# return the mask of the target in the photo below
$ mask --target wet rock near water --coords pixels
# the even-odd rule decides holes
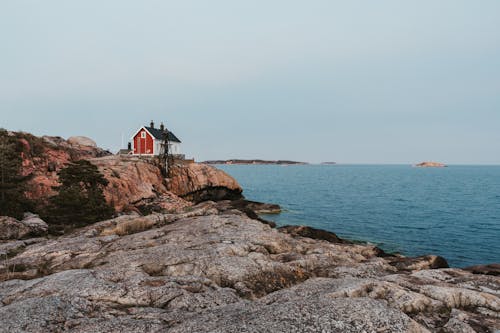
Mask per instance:
[[[231,201],[230,205],[235,209],[249,209],[253,211],[258,214],[278,214],[282,211],[280,206],[276,204],[263,203],[242,199],[238,199],[240,200],[235,200]]]
[[[331,243],[344,243],[346,244],[351,242],[340,238],[336,234],[327,231],[306,226],[284,226],[279,228],[280,231],[291,235],[294,237],[305,237],[318,240],[323,240],[327,241]]]

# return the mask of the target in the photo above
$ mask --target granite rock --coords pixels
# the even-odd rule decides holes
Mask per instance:
[[[418,265],[399,267],[393,263],[394,257],[382,257],[375,246],[337,242],[289,234],[268,226],[238,210],[226,210],[212,202],[206,202],[176,214],[126,215],[79,229],[70,234],[51,239],[26,240],[23,244],[12,241],[17,249],[0,264],[0,332],[182,332],[493,332],[500,329],[500,280],[497,276],[475,274],[459,269],[433,269],[433,260],[419,260]]]

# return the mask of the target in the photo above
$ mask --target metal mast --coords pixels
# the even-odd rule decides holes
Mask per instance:
[[[164,129],[163,125],[163,123],[161,127],[162,133],[162,141],[161,148],[159,156],[159,161],[163,171],[164,171],[166,176],[169,177],[170,173],[169,172],[171,159],[171,155],[169,149],[169,133],[167,129]]]

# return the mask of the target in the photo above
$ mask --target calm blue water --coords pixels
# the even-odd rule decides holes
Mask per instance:
[[[321,165],[297,166],[284,166],[224,165],[219,167],[235,177],[244,189],[244,194],[248,199],[279,204],[286,210],[278,216],[265,216],[281,225],[290,224],[301,224],[332,231],[344,238],[371,242],[388,251],[414,256],[433,253],[445,257],[451,266],[459,267],[496,262],[500,262],[500,166],[452,166],[448,168],[414,168],[407,166],[325,166]]]

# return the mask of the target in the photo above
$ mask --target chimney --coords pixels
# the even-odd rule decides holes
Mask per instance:
[[[154,129],[154,122],[155,121],[151,120],[150,127]]]
[[[163,132],[165,129],[165,125],[164,127],[163,121],[160,126],[160,130]]]

